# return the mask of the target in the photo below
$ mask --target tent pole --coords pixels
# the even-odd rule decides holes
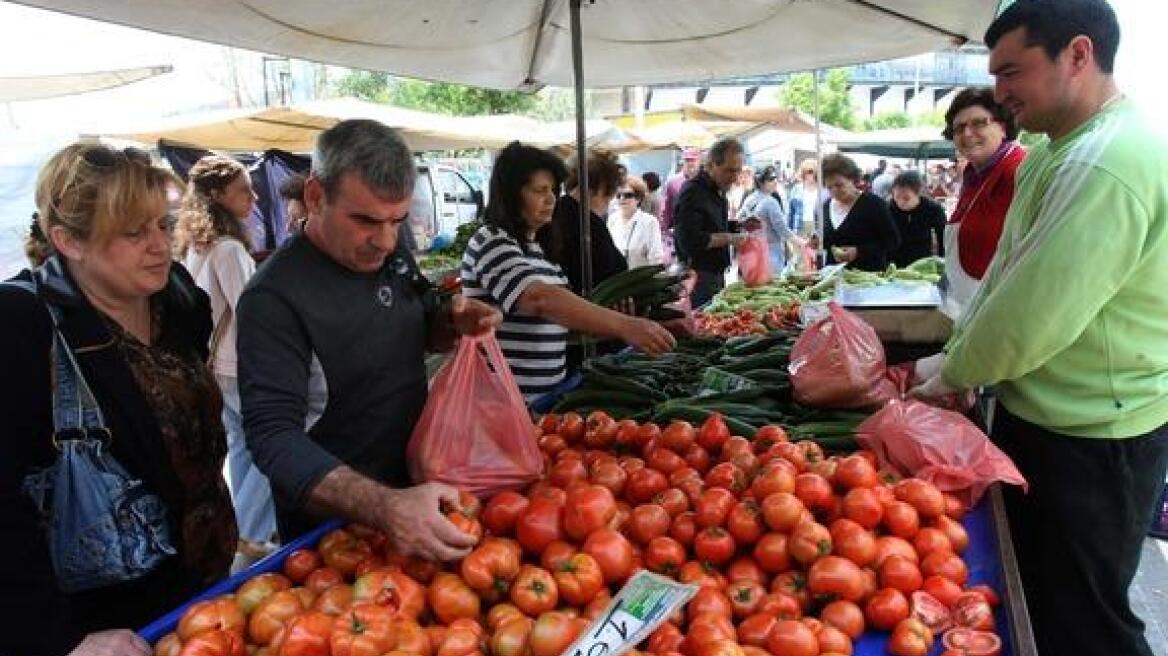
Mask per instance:
[[[816,68],[813,72],[813,110],[815,125],[815,139],[817,170],[816,174],[819,181],[818,185],[821,189],[823,184],[822,175],[822,158],[823,160],[822,148],[820,112],[819,78],[820,70]],[[814,234],[821,235],[823,230],[823,225],[816,225],[814,228]]]
[[[586,140],[586,120],[584,102],[584,87],[582,53],[582,39],[580,14],[582,0],[570,0],[569,6],[570,18],[576,117],[576,150],[579,198],[579,221],[581,252],[581,295],[586,298],[590,295],[592,288],[592,245],[590,223],[590,207],[591,191],[589,183],[587,166],[588,156]],[[594,342],[586,339],[584,343],[584,358],[594,356]]]

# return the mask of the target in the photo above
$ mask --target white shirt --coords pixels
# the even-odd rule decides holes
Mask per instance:
[[[817,207],[822,201],[818,186],[809,189],[803,186],[802,195],[803,199],[802,210],[802,220],[803,232],[808,233],[815,232],[815,216],[817,211]]]
[[[210,361],[215,374],[224,376],[236,377],[236,305],[245,285],[255,271],[255,263],[242,242],[230,237],[221,237],[201,253],[194,247],[189,248],[183,263],[197,283],[209,296],[215,328],[212,339],[216,333],[221,335]],[[218,325],[224,320],[228,322],[225,326]]]
[[[643,211],[638,209],[630,219],[626,222],[619,210],[609,214],[607,226],[616,247],[626,259],[629,267],[634,268],[645,265],[664,263],[664,252],[659,222],[657,218]]]
[[[845,206],[833,198],[830,202],[830,218],[833,228],[838,229],[847,217],[852,205]]]

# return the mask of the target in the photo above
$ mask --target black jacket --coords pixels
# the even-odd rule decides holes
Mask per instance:
[[[832,247],[857,247],[857,257],[848,266],[867,271],[882,271],[887,268],[890,256],[898,247],[900,238],[889,211],[887,202],[871,192],[862,192],[839,227],[835,229],[830,218],[830,199],[825,201],[823,209],[824,237],[823,242],[828,264],[837,263],[831,252]]]
[[[938,255],[944,257],[944,230],[947,221],[944,207],[922,194],[919,206],[907,212],[899,208],[893,200],[889,202],[890,214],[901,238],[900,246],[891,254],[891,261],[898,267],[903,268],[916,261],[932,254],[932,245],[934,238],[938,246]]]
[[[726,197],[706,170],[704,168],[684,184],[678,196],[673,214],[675,243],[680,259],[697,271],[722,272],[730,265],[730,250],[728,246],[713,248],[708,247],[711,234],[735,231],[728,222],[729,205]]]
[[[552,244],[550,231],[543,229],[537,237],[547,258],[562,268],[574,293],[580,294],[582,289],[582,272],[579,209],[579,201],[569,195],[563,195],[558,199],[554,209],[552,222],[559,233],[559,244]],[[604,218],[590,211],[590,225],[592,272],[591,279],[592,287],[616,274],[628,270],[627,262],[614,243]]]
[[[53,462],[50,369],[51,319],[45,305],[27,291],[10,285],[0,285],[0,430],[0,596],[0,655],[55,656],[67,653],[90,631],[111,628],[138,628],[165,614],[203,587],[184,574],[179,565],[181,553],[144,578],[125,584],[69,595],[58,592],[51,567],[46,536],[33,505],[20,489],[23,479],[32,470]],[[168,505],[172,522],[181,516],[182,492],[152,410],[99,313],[89,303],[56,258],[50,258],[43,267],[17,276],[27,281],[36,276],[41,297],[62,308],[62,331],[98,401],[112,435],[112,454],[132,475],[139,478]],[[182,266],[174,264],[167,287],[158,293],[164,305],[161,341],[175,351],[205,361],[212,322],[209,301]],[[172,525],[172,535],[180,535],[178,525]]]

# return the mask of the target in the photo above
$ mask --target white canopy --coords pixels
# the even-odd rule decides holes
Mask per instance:
[[[102,90],[117,87],[171,72],[174,67],[167,65],[104,71],[23,77],[0,77],[0,102],[24,101],[43,99]]]
[[[349,0],[334,2],[310,0],[18,0],[24,4],[195,39],[345,66],[388,71],[398,75],[504,89],[530,89],[545,85],[572,86],[569,0]],[[584,87],[598,87],[706,80],[825,67],[892,58],[935,50],[968,40],[979,40],[996,13],[998,0],[586,0],[581,9]]]

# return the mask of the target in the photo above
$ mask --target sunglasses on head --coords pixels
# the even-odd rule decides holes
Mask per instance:
[[[105,146],[97,146],[83,151],[82,158],[86,164],[95,168],[111,168],[125,162],[137,162],[143,164],[150,164],[150,156],[147,152],[137,148],[129,147],[122,149],[116,149]]]
[[[635,192],[617,192],[617,198],[622,200],[629,199],[635,199],[636,197]]]

